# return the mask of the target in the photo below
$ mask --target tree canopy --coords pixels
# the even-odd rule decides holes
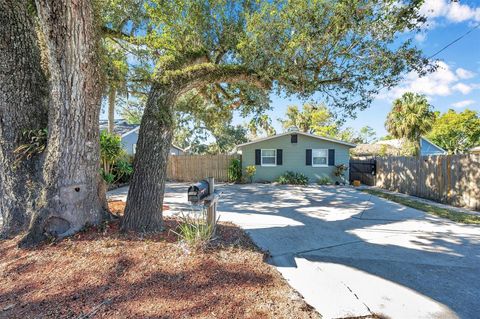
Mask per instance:
[[[468,109],[458,113],[451,109],[437,118],[430,133],[427,135],[430,140],[447,151],[449,154],[458,154],[467,153],[470,148],[480,145],[480,118],[478,112]]]
[[[393,106],[392,109],[388,115],[385,124],[386,129],[393,137],[405,139],[413,145],[415,154],[418,154],[420,149],[420,138],[431,130],[432,127],[435,120],[435,114],[432,107],[429,103],[424,95],[408,92],[407,92],[393,102]]]
[[[346,141],[359,144],[372,142],[375,138],[376,134],[372,127],[366,126],[361,128],[357,131],[350,127],[343,127],[341,121],[336,120],[334,115],[325,105],[317,104],[305,103],[300,111],[298,106],[294,105],[288,106],[285,116],[285,119],[281,118],[278,119],[284,130],[288,130],[292,126],[297,127],[300,131],[323,136],[328,136],[340,139]]]

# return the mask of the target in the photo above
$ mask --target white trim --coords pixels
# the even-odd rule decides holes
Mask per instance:
[[[131,134],[132,133],[133,133],[139,130],[140,126],[137,126],[137,127],[121,135],[122,138]]]
[[[312,149],[311,155],[312,155],[311,159],[312,165],[312,167],[328,167],[329,150],[327,149]],[[326,157],[325,155],[326,160],[326,164],[314,164],[314,151],[326,151]]]
[[[237,145],[237,147],[240,147],[272,139],[283,136],[288,135],[294,134],[307,136],[318,139],[332,142],[352,147],[356,147],[356,144],[349,143],[344,141],[338,140],[332,138],[301,132],[295,131],[297,132],[287,132],[280,134],[258,139],[253,141]]]
[[[273,167],[277,166],[277,150],[275,149],[261,149],[261,166],[264,167]],[[263,161],[263,151],[274,151],[274,157],[273,155],[275,162],[274,164],[264,164]],[[265,156],[268,157],[273,157],[271,156]]]

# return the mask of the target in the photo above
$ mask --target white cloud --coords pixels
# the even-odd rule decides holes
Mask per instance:
[[[462,83],[457,83],[451,88],[454,90],[461,92],[463,94],[467,94],[471,92],[472,88],[472,87],[466,84]]]
[[[414,92],[427,95],[428,97],[439,96],[447,96],[459,92],[466,94],[470,93],[473,89],[477,89],[476,84],[466,84],[460,81],[462,80],[476,75],[468,70],[460,68],[453,70],[447,63],[440,61],[436,71],[420,78],[415,72],[409,73],[403,81],[399,85],[388,92],[379,96],[381,98],[391,100],[399,97],[406,92]]]
[[[473,104],[475,104],[475,101],[473,100],[463,100],[465,101],[460,101],[452,104],[453,107],[457,108],[461,108],[472,105]]]
[[[420,9],[420,13],[424,15],[431,20],[442,17],[446,19],[451,22],[461,22],[469,20],[480,21],[480,7],[472,7],[466,4],[462,4],[458,2],[454,2],[449,0],[426,0]]]
[[[425,41],[427,36],[426,33],[417,33],[415,36],[415,40],[418,42],[423,42]]]
[[[475,73],[472,72],[468,70],[461,68],[457,68],[455,72],[457,76],[461,79],[469,79],[475,76]]]

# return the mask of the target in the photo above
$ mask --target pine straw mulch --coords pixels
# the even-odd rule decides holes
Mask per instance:
[[[232,224],[221,223],[217,231],[217,237],[207,249],[194,252],[179,242],[176,235],[168,230],[175,229],[178,224],[176,219],[168,218],[165,223],[166,231],[159,234],[141,237],[134,234],[120,234],[118,220],[102,227],[89,229],[63,241],[47,244],[32,250],[16,249],[18,238],[0,242],[0,318],[318,318],[318,314],[293,291],[273,267],[264,262],[264,254],[257,249],[243,231]],[[111,202],[110,209],[118,214],[123,212],[123,203]]]

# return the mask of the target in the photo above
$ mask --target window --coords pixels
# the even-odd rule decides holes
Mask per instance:
[[[276,166],[276,150],[274,149],[262,149],[261,152],[261,165],[264,166]]]
[[[317,167],[327,167],[328,165],[328,150],[326,149],[313,149],[312,152],[312,166]]]
[[[136,144],[133,144],[132,147],[132,153],[135,154],[136,154]]]
[[[298,135],[296,134],[292,134],[291,137],[291,143],[297,143],[298,141]]]

